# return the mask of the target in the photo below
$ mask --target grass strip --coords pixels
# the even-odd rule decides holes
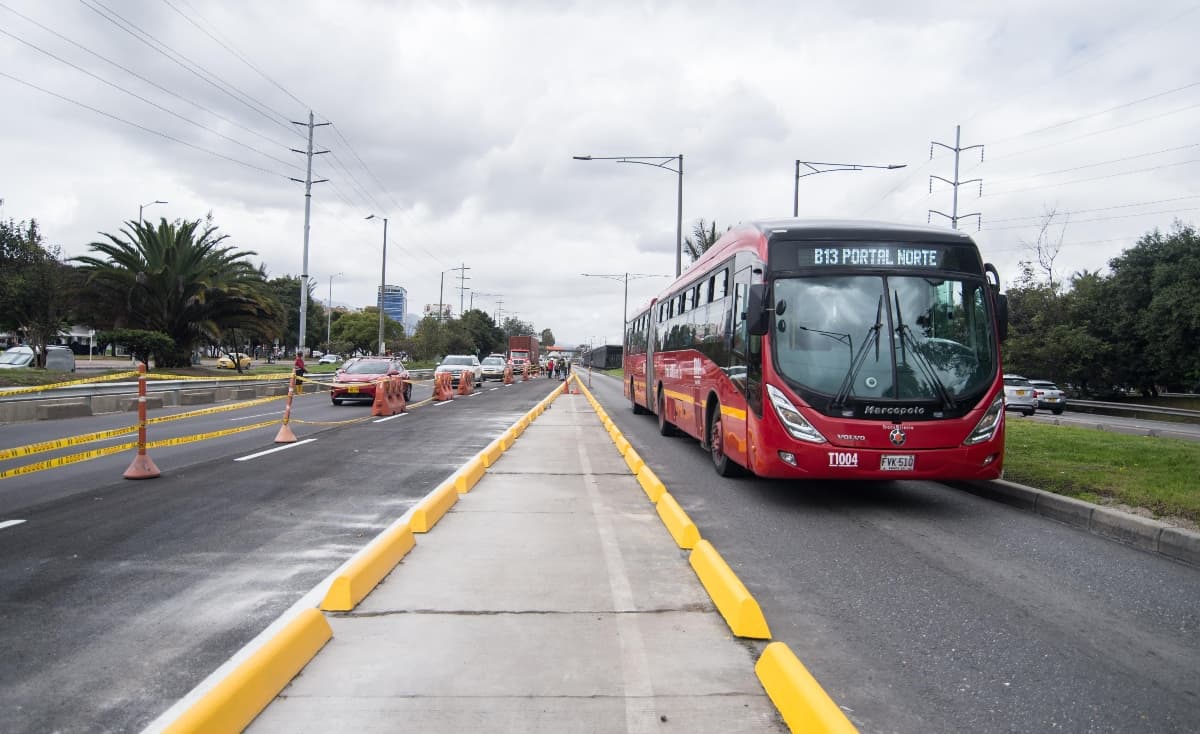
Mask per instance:
[[[1068,426],[1055,426],[1020,420],[1009,420],[1006,425],[1005,479],[1098,504],[1120,503],[1148,509],[1156,517],[1171,516],[1200,521],[1200,442],[1177,439],[1136,436]]]

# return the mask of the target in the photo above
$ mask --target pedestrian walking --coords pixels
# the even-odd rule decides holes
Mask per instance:
[[[555,374],[556,365],[554,360],[550,359],[547,364],[547,378],[554,378]]]
[[[306,365],[302,353],[298,352],[294,363],[294,371],[297,376],[300,377],[304,376],[306,372]]]

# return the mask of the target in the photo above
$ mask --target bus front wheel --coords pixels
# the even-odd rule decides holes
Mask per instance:
[[[721,477],[734,477],[742,475],[741,468],[725,454],[720,405],[718,402],[714,407],[709,421],[707,441],[714,468]]]

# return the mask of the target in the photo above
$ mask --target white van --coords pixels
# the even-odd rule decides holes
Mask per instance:
[[[35,366],[35,353],[31,347],[22,345],[8,349],[0,354],[0,369],[31,368]],[[76,367],[74,354],[69,348],[61,346],[47,346],[47,352],[46,369],[65,372],[76,372]]]

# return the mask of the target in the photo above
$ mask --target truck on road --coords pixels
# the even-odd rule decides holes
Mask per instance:
[[[536,336],[510,336],[508,348],[508,358],[512,365],[515,372],[520,372],[527,363],[532,371],[538,368],[539,349],[539,343]]]

